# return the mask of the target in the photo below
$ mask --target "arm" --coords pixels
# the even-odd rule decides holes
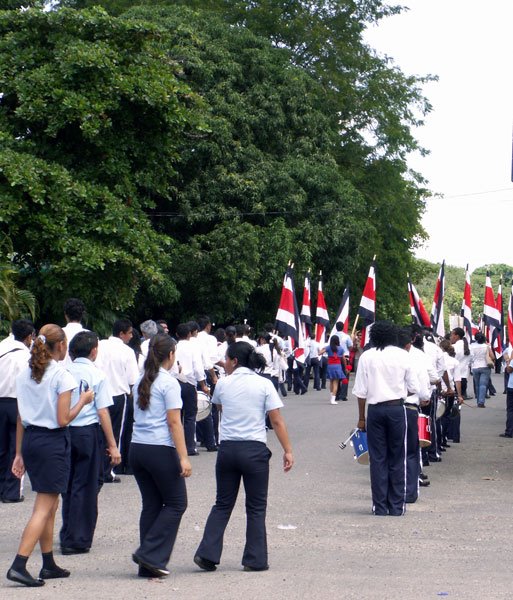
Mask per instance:
[[[106,439],[107,444],[107,448],[106,450],[110,457],[112,465],[117,465],[121,463],[121,455],[115,441],[109,412],[107,408],[98,409],[98,415],[102,429]]]
[[[21,419],[18,413],[17,419],[16,430],[16,452],[12,467],[12,472],[16,477],[21,479],[25,472],[25,468],[24,463],[21,452],[22,443],[24,432],[24,428],[21,422]]]
[[[65,427],[77,416],[82,408],[93,401],[94,397],[94,392],[91,390],[83,392],[80,395],[78,403],[72,408],[70,408],[71,400],[71,390],[60,393],[57,400],[57,421],[60,427]]]
[[[183,427],[181,421],[180,409],[170,409],[166,411],[167,417],[167,422],[179,457],[181,468],[181,477],[188,477],[192,474],[192,469],[188,458],[184,435]]]
[[[358,397],[359,419],[357,424],[357,428],[363,431],[365,431],[366,427],[365,418],[365,414],[366,398],[362,398]]]
[[[283,467],[285,472],[289,472],[294,463],[294,459],[292,451],[292,447],[289,438],[285,422],[279,408],[268,411],[268,415],[276,435],[284,451],[283,460]]]

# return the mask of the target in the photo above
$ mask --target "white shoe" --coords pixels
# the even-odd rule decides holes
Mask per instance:
[[[336,397],[335,396],[331,396],[330,400],[330,404],[335,405],[337,404],[336,399]]]

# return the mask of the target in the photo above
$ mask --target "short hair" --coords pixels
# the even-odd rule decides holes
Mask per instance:
[[[88,358],[92,350],[98,346],[98,337],[96,333],[89,331],[81,331],[73,337],[69,345],[69,354],[73,361],[77,358]]]
[[[397,338],[398,342],[397,343],[398,347],[404,349],[407,345],[412,343],[412,331],[411,327],[406,326],[404,327],[397,328]]]
[[[389,321],[376,321],[372,326],[370,332],[370,343],[372,347],[382,350],[386,347],[392,345],[397,345],[398,341],[397,326]]]
[[[85,304],[81,300],[77,298],[70,298],[65,301],[64,307],[64,314],[72,321],[81,321],[86,310]]]
[[[340,332],[342,332],[344,327],[344,323],[340,321],[338,321],[335,326],[337,331]]]
[[[228,346],[226,354],[231,359],[237,359],[238,366],[245,367],[255,370],[265,368],[266,364],[265,357],[260,353],[256,352],[253,346],[247,342],[239,341]]]
[[[158,330],[157,325],[153,320],[149,319],[140,324],[140,328],[142,333],[148,337],[152,337],[157,334]]]
[[[188,327],[189,326],[191,334],[192,333],[200,330],[198,323],[196,321],[190,320],[192,321],[187,322]]]
[[[474,337],[475,340],[477,344],[481,344],[486,343],[486,339],[485,335],[481,332],[477,332]]]
[[[188,323],[181,323],[177,326],[176,331],[176,335],[178,339],[179,340],[183,340],[187,338],[187,336],[192,332]]]
[[[199,327],[200,332],[201,331],[205,330],[208,325],[211,324],[211,319],[207,316],[203,316],[198,318],[197,322]]]
[[[133,326],[130,320],[125,318],[121,318],[114,322],[112,332],[114,337],[118,337],[122,333],[127,333]]]
[[[32,335],[35,330],[34,324],[30,321],[26,319],[20,319],[12,322],[11,326],[11,330],[15,340],[18,341],[22,341],[30,335]]]
[[[246,329],[246,325],[242,324],[237,324],[235,327],[236,331],[236,335],[237,337],[241,337],[245,335],[247,330]]]

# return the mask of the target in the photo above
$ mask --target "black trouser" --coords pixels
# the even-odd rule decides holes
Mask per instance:
[[[405,507],[405,452],[406,418],[404,405],[378,404],[369,404],[368,409],[367,428],[370,463],[370,472],[373,506],[374,513],[381,516],[389,514],[395,516],[403,515]]]
[[[222,555],[224,533],[236,501],[241,479],[243,480],[246,496],[246,541],[242,561],[242,565],[260,569],[267,567],[268,563],[265,519],[267,503],[270,451],[264,443],[255,441],[223,441],[220,446],[216,464],[216,478],[217,486],[216,501],[207,520],[202,540],[196,554],[203,558],[218,564]]]
[[[180,475],[181,469],[179,458],[175,449],[167,446],[132,443],[130,453],[130,463],[141,494],[142,502],[142,508],[139,525],[140,533],[140,545],[136,552],[139,558],[150,565],[160,568],[165,568],[170,558],[174,545],[182,516],[187,507],[187,497],[185,481]]]
[[[60,533],[60,542],[62,547],[81,548],[91,548],[98,515],[97,500],[98,493],[103,483],[103,454],[104,446],[102,433],[99,424],[84,426],[69,426],[71,445],[71,466],[67,492],[62,495],[62,527]]]
[[[196,451],[195,433],[196,429],[197,401],[197,394],[195,386],[188,383],[180,382],[181,396],[183,405],[182,412],[182,419],[186,446],[189,453]]]
[[[319,372],[321,383],[322,390],[326,388],[327,376],[327,369],[328,361],[327,357],[323,356],[320,359],[320,367]]]
[[[513,436],[513,388],[508,387],[507,390],[506,404],[507,414],[505,434]]]
[[[406,443],[406,502],[414,502],[418,499],[419,476],[421,471],[420,458],[420,452],[418,426],[418,408],[413,407],[406,407],[407,428]]]
[[[319,358],[310,358],[306,365],[304,377],[304,382],[307,388],[308,388],[310,377],[310,373],[313,369],[314,378],[313,388],[317,390],[320,389],[320,377],[319,373],[320,369]]]
[[[17,411],[17,402],[15,398],[10,398],[2,397],[0,400],[0,498],[3,500],[19,500],[21,496],[22,484],[22,480],[14,476],[11,469],[15,457],[16,449],[16,433]]]
[[[120,438],[122,441],[123,428],[125,416],[127,396],[125,393],[112,397],[114,404],[108,407],[114,437],[119,450],[123,457],[125,450],[120,443]],[[104,481],[112,481],[112,469],[110,456],[106,455],[103,457],[104,475]],[[104,439],[105,448],[107,445],[105,438]]]
[[[133,430],[134,418],[134,403],[133,396],[129,395],[126,399],[125,411],[120,436],[120,451],[122,455],[122,460],[120,464],[113,469],[115,473],[124,474],[131,474],[131,468],[130,470],[128,459]]]

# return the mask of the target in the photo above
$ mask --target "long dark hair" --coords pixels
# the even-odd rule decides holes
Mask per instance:
[[[330,340],[329,345],[333,353],[336,353],[340,344],[340,341],[338,336],[337,335],[333,335]]]
[[[227,356],[232,360],[237,359],[238,366],[245,367],[255,370],[266,368],[266,361],[263,355],[255,351],[252,345],[247,342],[240,341],[229,345],[226,352]]]
[[[175,351],[176,345],[176,341],[167,334],[156,334],[151,340],[149,346],[148,354],[144,364],[143,376],[138,387],[138,398],[137,402],[138,406],[141,410],[145,410],[149,406],[151,387],[157,376],[162,362],[167,359],[170,353]]]

